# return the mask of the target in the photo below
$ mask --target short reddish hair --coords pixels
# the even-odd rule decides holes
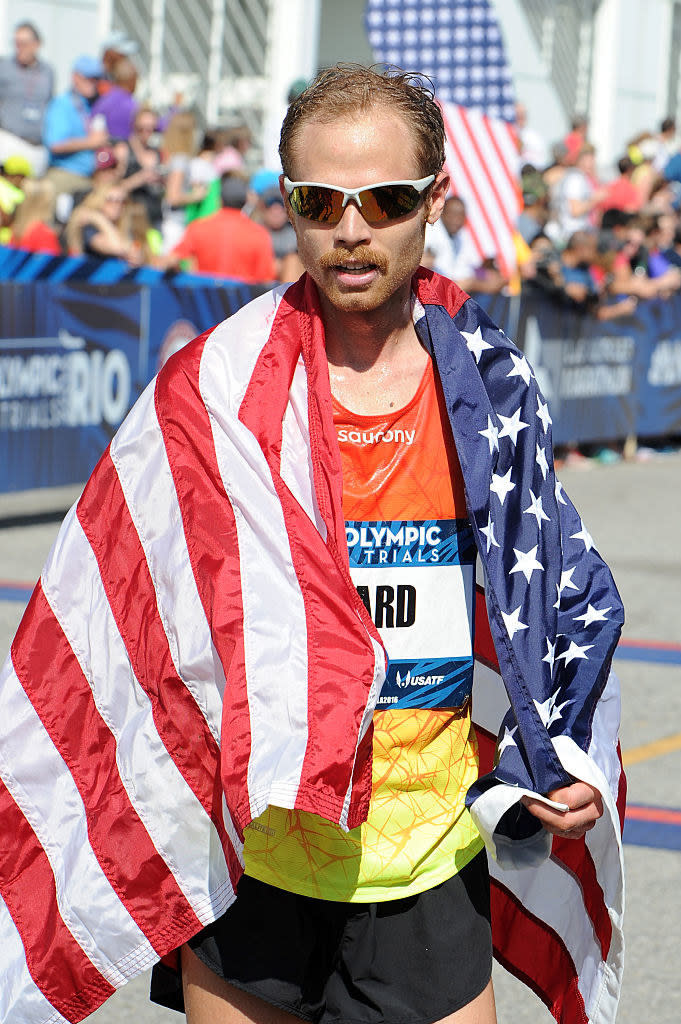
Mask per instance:
[[[281,131],[279,153],[284,174],[290,178],[294,177],[293,166],[296,137],[301,127],[308,122],[329,123],[345,116],[362,114],[372,108],[381,106],[401,114],[412,131],[416,147],[416,155],[422,177],[439,172],[444,164],[444,147],[445,131],[441,111],[434,99],[434,92],[417,73],[397,70],[378,70],[354,64],[338,64],[319,73],[311,84],[291,104],[284,119]]]

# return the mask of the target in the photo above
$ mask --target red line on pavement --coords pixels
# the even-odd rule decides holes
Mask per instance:
[[[628,639],[620,639],[619,644],[626,647],[638,647],[654,649],[681,651],[681,644],[672,642],[656,641],[646,641],[627,638]]]
[[[681,811],[672,809],[649,807],[634,805],[629,805],[626,810],[625,819],[644,821],[675,825],[681,825]]]

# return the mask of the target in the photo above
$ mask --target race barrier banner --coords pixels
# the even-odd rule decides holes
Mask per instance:
[[[0,248],[0,492],[84,482],[134,401],[171,353],[199,333],[224,319],[266,288],[187,274],[166,275],[148,268],[133,270],[117,260],[94,262],[28,254]],[[550,405],[555,444],[624,440],[630,434],[648,437],[681,434],[681,297],[640,303],[634,316],[605,322],[556,306],[541,295],[478,297],[493,319],[524,349]]]
[[[145,283],[121,261],[110,260],[97,264],[82,260],[35,256],[0,249],[0,493],[84,482],[134,402],[168,357],[193,337],[222,320],[267,288],[187,274],[168,276],[146,268]],[[18,278],[1,280],[8,270],[17,271]]]

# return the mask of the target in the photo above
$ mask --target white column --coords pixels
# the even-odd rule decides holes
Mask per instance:
[[[153,0],[151,15],[150,47],[149,90],[152,104],[157,104],[162,91],[163,71],[162,60],[165,11],[165,0]]]
[[[618,88],[618,61],[622,60],[619,48],[622,10],[619,0],[602,0],[596,13],[593,38],[593,73],[591,87],[588,136],[596,147],[599,168],[606,168],[611,177],[611,161],[618,155],[615,134],[615,106]]]
[[[274,170],[279,170],[278,144],[281,125],[287,106],[287,97],[290,86],[296,79],[303,78],[310,80],[316,72],[319,41],[320,0],[271,0],[270,4],[266,66],[267,89],[263,133],[263,165]]]
[[[104,40],[110,33],[112,29],[113,13],[113,8],[114,0],[99,0],[98,9],[98,36],[100,41]]]
[[[219,113],[219,95],[222,70],[223,43],[225,20],[225,7],[224,0],[212,0],[209,59],[207,88],[206,115],[207,123],[209,127],[217,124]]]

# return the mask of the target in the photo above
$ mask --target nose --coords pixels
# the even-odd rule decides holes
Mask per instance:
[[[371,229],[362,215],[358,206],[354,201],[350,199],[345,208],[342,217],[334,229],[334,242],[339,245],[343,245],[348,248],[352,248],[362,244],[369,244],[371,240]]]

